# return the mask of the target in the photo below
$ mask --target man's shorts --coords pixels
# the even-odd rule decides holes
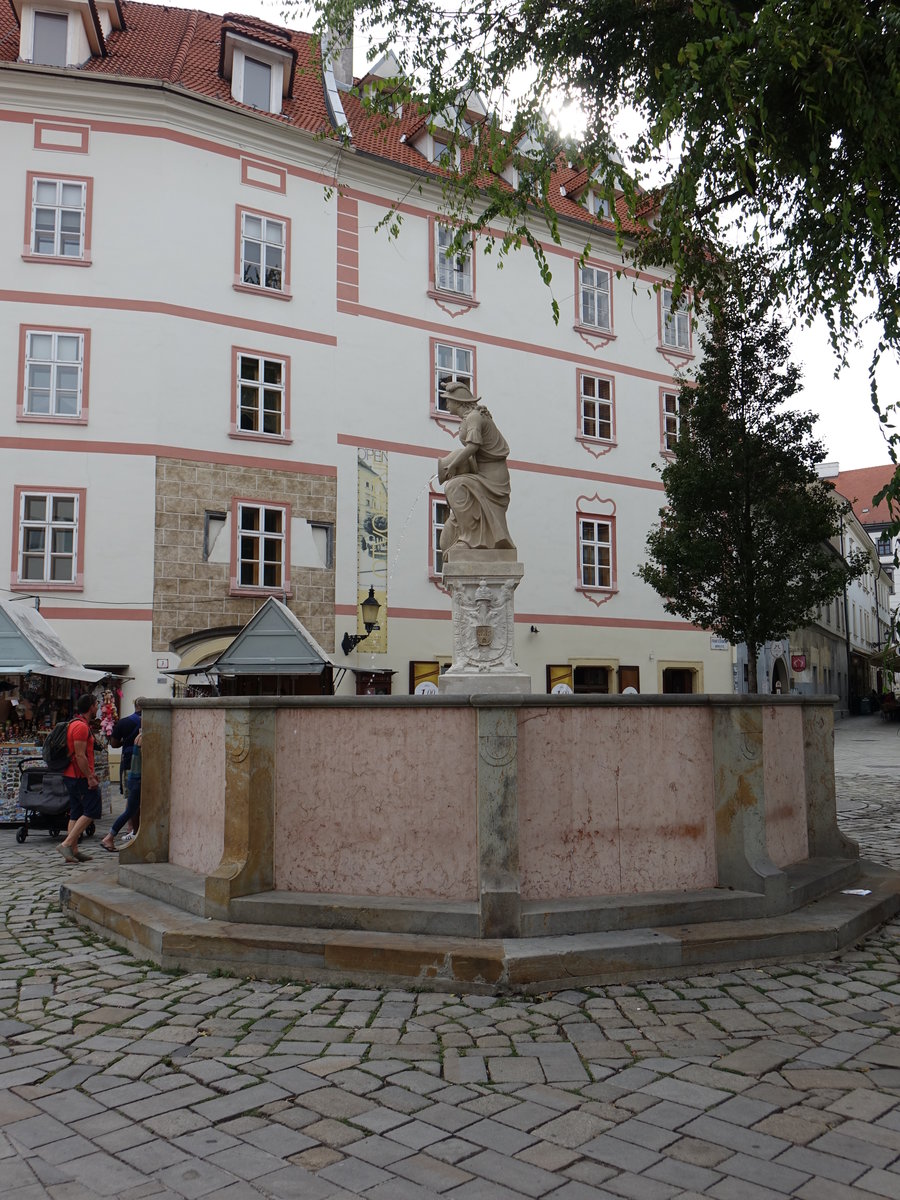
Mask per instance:
[[[74,821],[83,815],[94,821],[99,820],[102,814],[102,800],[99,787],[88,788],[86,779],[63,776],[69,797],[69,820]]]

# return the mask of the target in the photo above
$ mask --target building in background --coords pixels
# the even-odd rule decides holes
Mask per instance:
[[[848,560],[858,549],[868,553],[871,565],[864,575],[848,583],[842,594],[820,609],[817,620],[782,640],[767,642],[758,655],[758,691],[763,693],[816,695],[830,694],[838,697],[836,709],[843,714],[866,711],[872,691],[880,695],[884,686],[884,661],[891,637],[890,605],[892,577],[879,560],[878,551],[852,510],[842,520],[840,532],[831,541],[832,553]],[[746,646],[736,647],[736,667],[738,691],[749,692]]]
[[[342,689],[405,692],[434,679],[451,654],[450,602],[440,577],[439,536],[446,509],[436,478],[436,460],[453,449],[456,422],[439,397],[442,381],[461,378],[483,397],[512,446],[510,526],[527,573],[517,595],[516,657],[538,692],[562,684],[577,691],[731,691],[731,655],[719,640],[666,614],[656,594],[634,575],[664,496],[657,471],[678,434],[677,373],[693,363],[695,335],[660,274],[637,273],[616,247],[614,226],[591,177],[560,164],[552,186],[563,245],[546,242],[560,324],[528,252],[512,254],[499,272],[482,243],[456,254],[441,209],[442,164],[448,152],[437,117],[402,111],[387,125],[366,113],[308,36],[257,20],[110,0],[17,0],[0,11],[0,146],[3,162],[0,357],[6,402],[0,422],[0,559],[10,565],[0,595],[36,596],[82,662],[124,667],[136,695],[168,692],[167,671],[187,663],[201,674],[271,595],[284,601],[319,645],[349,670]],[[344,658],[341,635],[364,632],[358,606],[371,587],[381,607],[377,630]],[[391,211],[403,218],[399,238],[380,228]],[[371,73],[392,74],[390,58]]]
[[[896,468],[892,463],[854,470],[840,471],[838,462],[824,465],[838,492],[850,502],[854,515],[876,546],[878,558],[891,580],[890,608],[893,615],[900,606],[900,572],[896,568],[896,559],[900,537],[891,533],[891,516],[886,499],[875,504],[874,497],[879,494],[894,476]]]

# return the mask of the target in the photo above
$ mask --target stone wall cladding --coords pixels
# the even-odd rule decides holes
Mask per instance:
[[[153,649],[166,652],[174,639],[208,629],[245,624],[259,608],[265,596],[234,596],[229,594],[230,564],[203,560],[205,511],[231,512],[233,497],[290,504],[292,517],[336,524],[336,478],[275,470],[262,465],[258,468],[195,463],[177,459],[156,459],[156,507],[153,630]],[[335,568],[292,566],[289,607],[326,651],[334,650]]]

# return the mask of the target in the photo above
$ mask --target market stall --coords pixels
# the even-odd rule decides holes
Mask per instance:
[[[332,695],[345,669],[335,666],[326,652],[287,606],[274,597],[269,597],[251,619],[224,648],[215,654],[164,672],[179,681],[176,686],[178,696],[281,696]]]
[[[100,701],[101,729],[96,740],[95,763],[106,811],[110,809],[109,765],[105,734],[117,717],[117,695],[114,687],[102,685],[109,679],[103,672],[86,668],[69,651],[50,624],[24,598],[20,601],[0,601],[0,824],[19,824],[22,812],[18,805],[19,762],[28,758],[40,758],[43,741],[55,723],[71,717],[78,697],[86,691],[96,694]]]

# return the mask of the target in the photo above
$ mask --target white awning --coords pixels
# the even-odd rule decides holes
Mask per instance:
[[[22,675],[33,674],[92,683],[98,682],[105,677],[104,673],[84,667],[63,643],[54,629],[37,610],[26,602],[0,600],[0,675]]]

